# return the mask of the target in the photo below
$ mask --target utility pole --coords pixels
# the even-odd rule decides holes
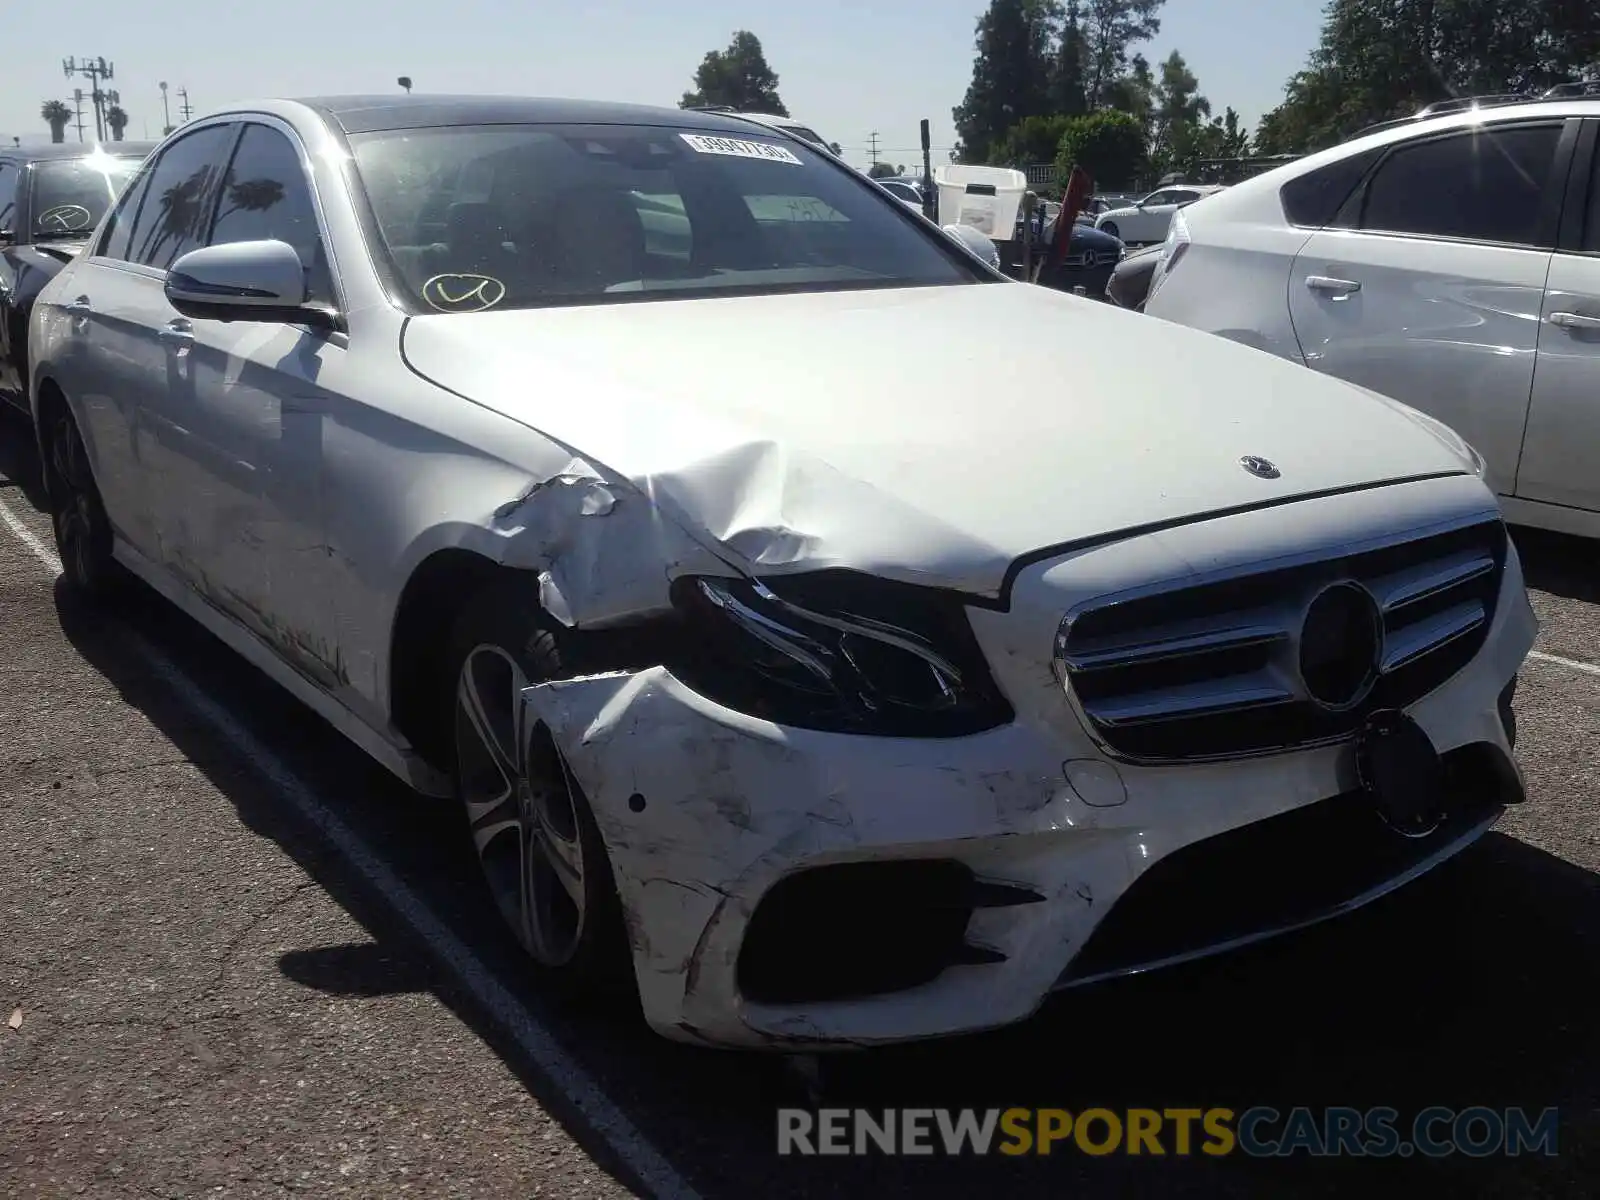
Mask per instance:
[[[182,123],[187,123],[191,118],[193,110],[188,98],[188,94],[186,86],[179,89],[178,93],[181,100],[180,115]]]
[[[869,135],[871,144],[870,149],[871,158],[873,167],[876,167],[878,163],[878,152],[877,145],[880,135],[876,130]]]
[[[104,106],[109,97],[101,88],[101,83],[114,78],[114,65],[101,56],[79,63],[74,57],[63,60],[64,75],[68,78],[81,76],[91,81],[91,97],[94,113],[97,142],[105,141]]]
[[[170,135],[174,129],[171,120],[168,93],[168,83],[162,80],[159,84],[162,98],[163,114],[163,136]]]
[[[84,141],[85,126],[83,116],[83,109],[84,93],[81,87],[74,90],[75,123],[80,143]]]

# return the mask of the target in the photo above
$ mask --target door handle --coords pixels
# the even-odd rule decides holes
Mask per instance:
[[[1550,314],[1550,322],[1554,325],[1571,330],[1582,331],[1600,331],[1600,317],[1591,316],[1573,312],[1559,311]]]
[[[1305,283],[1310,290],[1329,294],[1337,298],[1359,292],[1362,286],[1360,282],[1327,276],[1313,275],[1306,278]]]

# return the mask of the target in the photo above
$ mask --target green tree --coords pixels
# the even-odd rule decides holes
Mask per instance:
[[[1108,105],[1113,86],[1128,71],[1130,46],[1150,40],[1160,31],[1159,12],[1165,0],[1084,0],[1084,24],[1087,102],[1090,110]]]
[[[680,101],[680,108],[726,105],[743,112],[758,112],[781,116],[789,115],[778,94],[778,77],[767,62],[759,39],[751,31],[735,31],[727,50],[707,52],[694,77],[694,90],[685,93]]]
[[[1141,53],[1135,53],[1131,59],[1128,72],[1113,82],[1106,94],[1104,107],[1127,113],[1140,122],[1149,137],[1153,129],[1155,103],[1156,81],[1148,61]]]
[[[1179,51],[1174,50],[1163,63],[1154,98],[1154,128],[1150,149],[1153,167],[1158,171],[1180,167],[1192,161],[1195,156],[1196,142],[1203,124],[1211,115],[1211,104],[1199,91],[1198,81]]]
[[[906,173],[903,165],[898,166],[885,162],[878,162],[871,165],[868,172],[869,176],[874,179],[895,177]]]
[[[982,163],[988,159],[995,144],[1014,126],[1029,117],[1049,112],[1048,85],[1056,10],[1051,0],[991,0],[988,10],[977,20],[972,80],[961,104],[952,111],[959,142],[956,151],[959,161]]]
[[[1297,153],[1329,146],[1373,123],[1409,113],[1426,104],[1455,95],[1537,91],[1574,78],[1600,61],[1600,21],[1595,20],[1593,0],[1332,0],[1325,9],[1322,35],[1305,68],[1287,82],[1283,104],[1263,117],[1255,138],[1258,152]]]
[[[1251,151],[1249,135],[1240,128],[1239,114],[1229,106],[1222,117],[1216,117],[1196,131],[1193,149],[1193,160],[1245,158]]]
[[[1065,7],[1049,82],[1049,103],[1053,113],[1068,116],[1083,114],[1088,111],[1089,101],[1087,86],[1088,43],[1083,24],[1082,0],[1067,0]]]
[[[1017,166],[1054,162],[1062,136],[1071,125],[1074,117],[1062,115],[1030,117],[1012,127],[991,149],[988,161],[994,165]]]
[[[52,143],[62,144],[65,139],[65,131],[73,117],[73,110],[60,100],[48,100],[41,105],[40,115],[50,128]]]
[[[1136,183],[1147,169],[1147,147],[1145,129],[1137,119],[1126,113],[1104,110],[1085,116],[1070,118],[1059,142],[1056,164],[1059,177],[1064,181],[1074,165],[1082,166],[1090,175],[1096,187],[1105,190],[1130,186]]]
[[[105,112],[105,122],[112,135],[113,140],[119,142],[124,140],[124,134],[130,118],[119,105],[113,105]]]

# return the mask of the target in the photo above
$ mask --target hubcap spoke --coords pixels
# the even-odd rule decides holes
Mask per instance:
[[[485,683],[509,684],[513,697],[523,686],[521,672],[509,659],[496,650],[480,649],[469,657],[458,686],[458,709],[468,722],[481,747],[499,772],[508,790],[513,790],[522,773],[519,764],[521,754],[517,742],[518,728],[517,710],[520,706],[514,699],[508,707],[502,695],[485,695]]]
[[[581,850],[576,838],[570,838],[560,831],[549,817],[548,804],[567,802],[564,787],[560,798],[535,796],[533,803],[534,831],[530,841],[571,901],[581,909],[583,902],[583,866]]]
[[[544,727],[526,748],[521,693],[528,683],[526,675],[502,649],[483,645],[469,655],[458,680],[456,714],[459,779],[474,842],[498,907],[516,930],[525,948],[544,965],[558,966],[572,958],[584,928],[583,856],[566,765]]]

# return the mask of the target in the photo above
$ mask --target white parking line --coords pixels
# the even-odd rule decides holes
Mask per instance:
[[[48,567],[54,577],[62,573],[62,564],[55,551],[35,535],[10,508],[0,501],[0,522],[4,524],[32,554]]]
[[[667,1200],[699,1200],[697,1193],[547,1029],[496,979],[479,958],[326,803],[275,754],[168,659],[130,630],[125,640],[146,665],[195,714],[268,781],[400,915],[435,956],[467,988],[480,1006],[515,1042],[519,1049],[582,1113],[588,1123],[654,1196]],[[0,500],[0,521],[56,577],[63,569],[55,550],[38,538],[4,502]]]
[[[1567,658],[1536,651],[1529,651],[1528,658],[1558,665],[1583,673],[1600,676],[1600,665]]]

